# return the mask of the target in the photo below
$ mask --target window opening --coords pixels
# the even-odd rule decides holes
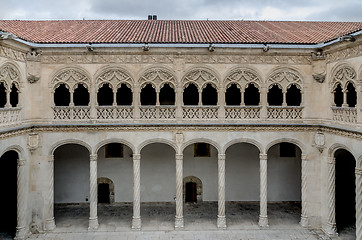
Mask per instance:
[[[55,89],[54,96],[54,102],[55,106],[69,106],[70,102],[70,94],[69,90],[66,86],[65,84],[61,84]]]
[[[267,98],[269,106],[282,106],[283,100],[283,94],[282,89],[280,89],[278,85],[274,85],[273,87],[269,89],[267,96]]]
[[[202,105],[217,105],[217,91],[211,84],[207,84],[207,86],[203,89],[202,94]]]
[[[355,88],[352,83],[348,83],[347,88],[347,101],[348,107],[356,107],[357,99],[357,94]]]
[[[198,105],[199,99],[199,93],[197,88],[194,84],[190,84],[184,89],[183,96],[183,101],[185,106],[191,105],[196,106],[194,105]]]
[[[6,89],[4,85],[4,83],[0,83],[0,108],[4,108],[6,104]]]
[[[292,143],[280,143],[280,157],[296,157],[296,146]]]
[[[343,93],[342,88],[340,84],[338,84],[334,91],[334,102],[337,108],[338,107],[342,107],[343,101]]]
[[[287,106],[300,106],[301,104],[301,93],[300,88],[299,90],[295,84],[292,84],[287,90],[286,96],[286,100]]]
[[[258,89],[255,85],[251,83],[251,84],[247,85],[249,86],[245,89],[244,98],[244,102],[246,106],[258,106],[260,102],[260,94]]]
[[[175,92],[173,88],[168,84],[166,84],[161,88],[159,97],[160,105],[174,105],[175,103]]]
[[[141,94],[141,105],[156,105],[156,91],[152,86],[151,84],[147,84],[143,89],[142,87]]]
[[[113,91],[109,84],[105,84],[100,88],[98,90],[97,97],[97,101],[99,106],[112,106],[113,104]]]
[[[197,203],[197,188],[196,183],[192,182],[188,182],[187,184],[186,182],[186,193],[185,202],[196,203]]]
[[[241,94],[240,90],[237,86],[237,84],[231,84],[227,89],[225,95],[226,106],[227,105],[236,106],[240,105],[241,101]]]
[[[119,143],[110,143],[106,145],[105,146],[105,157],[108,158],[123,158],[123,144]]]
[[[117,90],[116,97],[117,105],[125,106],[129,106],[132,105],[132,90],[125,84],[121,84],[121,85]]]
[[[76,89],[74,91],[73,99],[75,107],[76,106],[88,106],[89,104],[89,98],[90,98],[88,90],[83,84],[78,84]]]
[[[195,143],[194,146],[194,157],[209,157],[211,156],[210,149],[210,144],[206,143]]]
[[[109,204],[110,202],[110,193],[109,184],[105,183],[101,183],[99,184],[98,185],[98,203],[105,203]]]

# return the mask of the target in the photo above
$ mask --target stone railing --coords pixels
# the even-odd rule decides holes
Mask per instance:
[[[90,118],[90,107],[88,106],[54,106],[53,109],[53,115],[55,120],[89,120]]]
[[[299,106],[268,106],[267,109],[267,119],[302,119],[302,113],[303,107]]]
[[[226,106],[225,109],[225,119],[260,119],[261,106]]]
[[[97,119],[133,119],[133,107],[131,106],[98,106],[97,105],[96,110]]]
[[[21,109],[20,107],[16,107],[14,108],[0,108],[0,125],[17,124],[21,122],[21,118],[20,113]]]
[[[333,120],[336,121],[350,123],[356,123],[357,121],[357,110],[356,108],[344,107],[332,107],[333,116]]]
[[[152,119],[176,119],[176,106],[141,106],[140,109],[140,118],[141,120]]]
[[[183,110],[182,114],[183,118],[184,119],[203,120],[214,119],[218,119],[218,106],[182,106]]]

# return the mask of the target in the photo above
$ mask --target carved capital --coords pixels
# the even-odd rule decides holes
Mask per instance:
[[[335,164],[336,162],[335,158],[333,157],[328,157],[327,159],[327,163],[330,164]]]
[[[324,60],[326,59],[326,55],[327,54],[323,53],[323,51],[316,51],[318,52],[313,52],[312,55],[312,60],[316,61],[320,60]]]
[[[17,165],[20,166],[24,166],[26,164],[26,160],[22,159],[18,159],[17,161]]]
[[[32,84],[33,83],[37,82],[40,78],[41,77],[37,76],[29,74],[27,77],[28,82]]]
[[[141,154],[133,154],[133,161],[140,161],[141,157]]]
[[[224,154],[218,154],[218,160],[221,161],[225,161],[226,157],[226,155]]]
[[[306,161],[307,159],[307,154],[301,154],[301,159],[302,161]]]
[[[362,176],[362,169],[360,168],[356,168],[355,170],[355,174],[358,175]]]
[[[176,160],[182,161],[183,159],[183,154],[176,154]]]
[[[320,83],[323,83],[325,80],[326,74],[312,74],[314,80]]]
[[[97,161],[97,154],[91,154],[90,157],[90,161]]]
[[[47,157],[48,161],[49,162],[54,162],[54,155],[50,155]]]
[[[260,161],[261,160],[265,160],[266,161],[268,159],[267,154],[259,154]]]

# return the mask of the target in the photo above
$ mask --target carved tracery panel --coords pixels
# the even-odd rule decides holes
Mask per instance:
[[[286,91],[291,85],[295,85],[298,89],[302,90],[303,83],[301,78],[299,74],[295,71],[290,69],[282,69],[272,73],[272,74],[268,79],[268,88],[270,89],[272,86],[277,85],[282,88],[282,90]]]
[[[162,88],[164,84],[168,83],[172,88],[175,88],[176,82],[176,78],[168,71],[164,69],[160,68],[155,68],[147,71],[143,74],[139,80],[139,83],[142,89],[144,87],[150,83],[154,88],[155,86],[157,93]]]
[[[193,83],[197,85],[199,89],[202,89],[207,86],[208,82],[209,83],[214,87],[215,87],[217,90],[219,85],[218,82],[217,77],[212,73],[211,72],[204,69],[195,69],[187,73],[183,80],[183,85],[185,89],[190,83]]]
[[[97,82],[98,89],[104,85],[106,83],[111,85],[112,89],[117,89],[122,85],[120,84],[125,84],[131,89],[132,89],[133,81],[131,76],[126,72],[120,69],[115,68],[111,68],[106,70],[100,74],[97,78],[96,82]]]
[[[352,67],[344,65],[342,65],[337,68],[332,75],[331,86],[333,91],[338,85],[339,84],[341,84],[343,90],[345,90],[346,89],[349,82],[352,82],[353,86],[355,84],[357,77],[357,75],[355,71]]]
[[[225,87],[227,88],[231,86],[232,84],[236,84],[240,89],[240,87],[244,89],[251,83],[253,83],[256,87],[260,87],[261,81],[258,75],[253,71],[249,69],[246,69],[240,68],[233,71],[229,74],[228,75],[225,80]]]
[[[17,68],[11,64],[4,64],[0,69],[0,82],[2,82],[7,90],[8,91],[10,91],[11,88],[14,83],[18,91],[20,91],[20,74]]]
[[[89,89],[90,83],[90,81],[86,74],[81,70],[73,68],[68,68],[58,72],[54,77],[52,81],[53,89],[57,88],[60,84],[64,84],[68,87],[73,91],[77,86],[78,84],[82,84],[87,88]]]

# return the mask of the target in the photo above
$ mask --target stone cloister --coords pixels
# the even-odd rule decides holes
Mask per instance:
[[[299,224],[304,228],[320,229],[329,236],[336,236],[348,227],[355,231],[356,239],[362,239],[362,48],[361,27],[347,35],[355,40],[349,41],[340,34],[331,43],[327,41],[320,44],[271,43],[266,50],[265,44],[246,45],[212,44],[179,45],[170,43],[115,45],[100,43],[41,43],[10,35],[3,30],[0,20],[0,165],[0,185],[6,195],[0,202],[0,206],[4,216],[0,223],[0,232],[6,232],[18,239],[25,239],[32,233],[45,233],[57,230],[56,206],[76,205],[89,206],[89,214],[86,219],[87,231],[97,231],[101,223],[98,207],[104,203],[112,205],[126,203],[132,205],[132,215],[129,219],[129,230],[142,230],[142,204],[172,203],[174,207],[174,230],[186,229],[185,206],[207,202],[217,203],[214,221],[215,229],[228,230],[228,202],[257,203],[258,227],[265,229],[275,224],[268,218],[270,205],[291,202],[300,204]]]

